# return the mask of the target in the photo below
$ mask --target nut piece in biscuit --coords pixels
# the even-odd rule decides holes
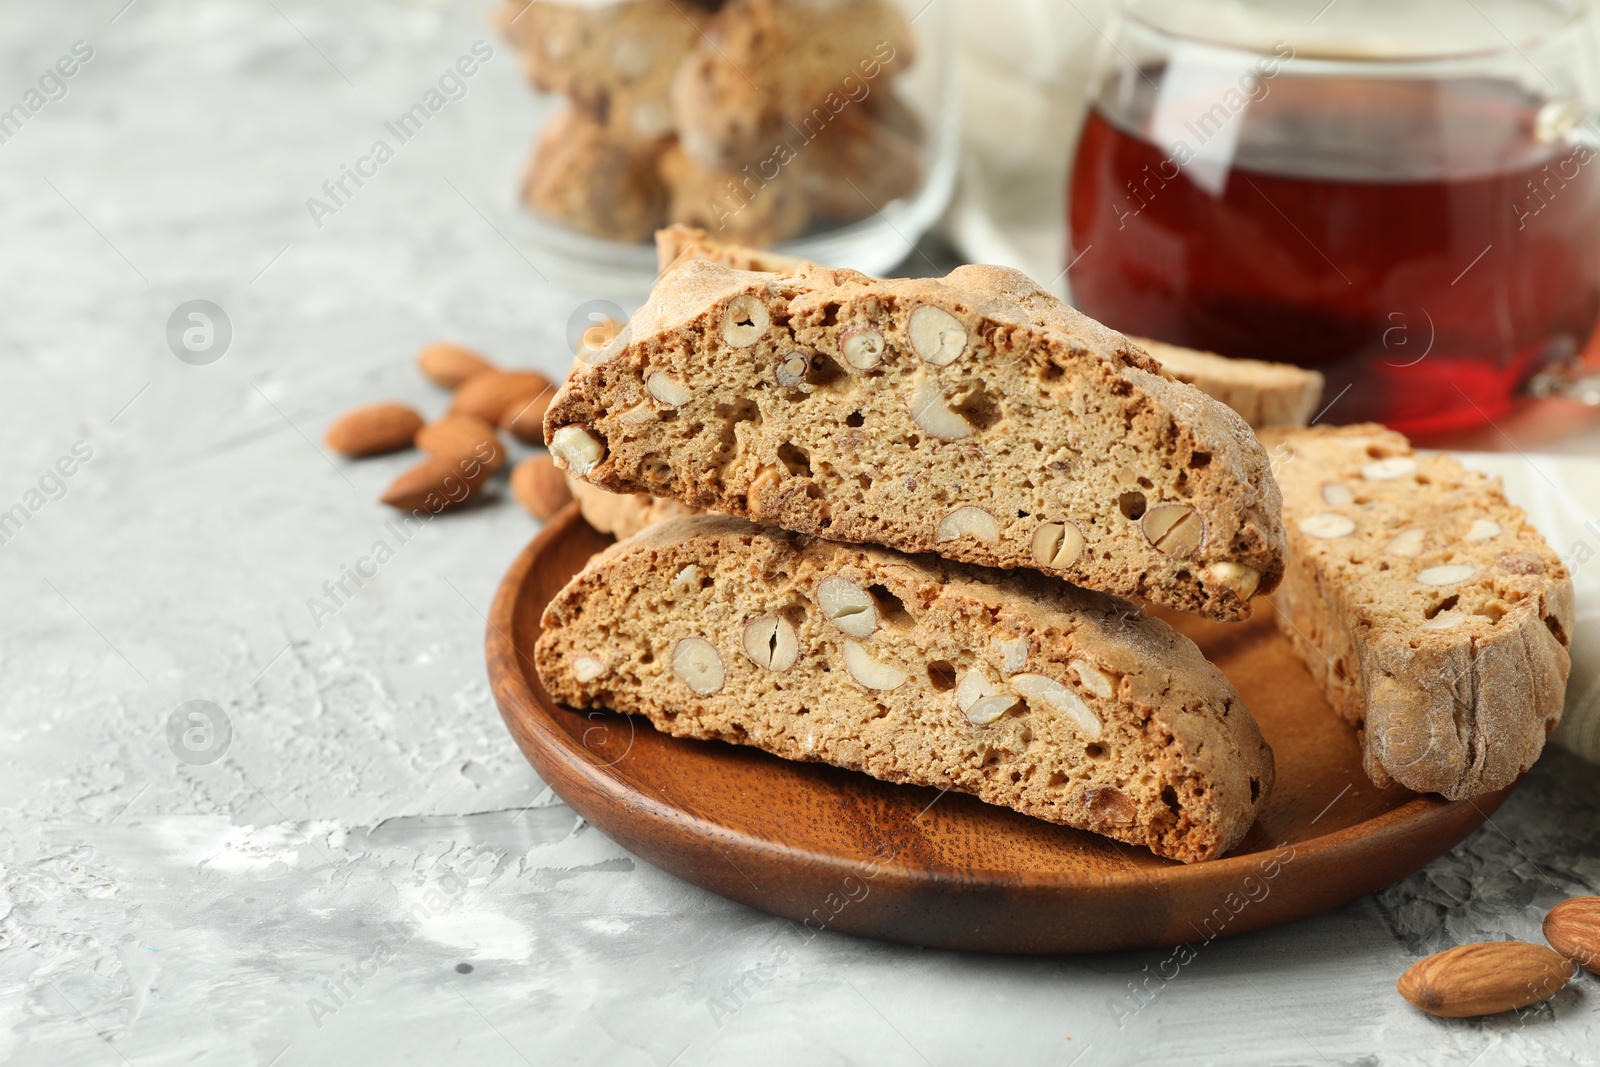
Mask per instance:
[[[935,540],[939,542],[952,541],[962,537],[972,537],[985,543],[996,543],[999,539],[999,529],[995,518],[984,509],[974,506],[965,506],[952,511],[941,520],[937,527]]]
[[[1037,674],[1018,674],[1009,679],[1011,685],[1028,700],[1045,706],[1065,716],[1091,741],[1099,739],[1103,728],[1099,718],[1080,698],[1063,684],[1046,676]]]
[[[724,666],[715,648],[707,641],[698,637],[687,637],[679,640],[674,647],[671,664],[674,674],[698,695],[704,696],[714,694],[722,688],[725,680]]]
[[[936,438],[947,441],[957,440],[973,434],[973,426],[958,412],[950,408],[946,402],[941,382],[935,376],[919,374],[914,385],[910,405],[913,420],[917,426]]]
[[[723,312],[721,331],[723,339],[732,347],[743,348],[751,346],[764,336],[770,326],[770,315],[764,304],[753,295],[746,293],[735,296]]]
[[[866,370],[876,366],[881,362],[885,349],[884,338],[879,330],[869,327],[856,327],[845,331],[840,337],[839,346],[841,355],[850,366],[860,370]]]
[[[1062,569],[1071,566],[1081,554],[1084,546],[1084,537],[1075,522],[1068,520],[1061,523],[1047,523],[1040,526],[1035,532],[1032,543],[1032,558],[1041,566]]]
[[[959,680],[952,694],[957,707],[972,725],[989,725],[998,719],[1019,702],[1017,695],[999,692],[981,671],[973,670],[965,673]]]
[[[1367,464],[1362,469],[1362,475],[1364,479],[1371,481],[1393,480],[1407,476],[1415,472],[1417,468],[1417,462],[1413,457],[1399,456],[1377,460]]]
[[[799,352],[790,352],[780,358],[775,369],[775,378],[780,385],[788,388],[797,387],[805,383],[809,374],[810,364],[805,355]]]
[[[1226,561],[1213,564],[1205,570],[1207,577],[1218,584],[1231,590],[1243,600],[1250,600],[1258,586],[1260,577],[1259,572],[1245,565]]]
[[[1321,539],[1337,539],[1347,536],[1355,531],[1356,527],[1355,521],[1347,516],[1332,513],[1320,513],[1305,517],[1298,524],[1299,530],[1309,536]]]
[[[1351,506],[1354,502],[1354,496],[1352,491],[1344,482],[1330,481],[1323,485],[1321,491],[1322,498],[1327,505],[1335,507]]]
[[[855,583],[842,577],[834,576],[823,579],[817,586],[816,599],[823,616],[842,632],[854,638],[863,639],[869,636],[878,628],[879,620],[875,602],[870,594]]]
[[[960,357],[966,349],[968,341],[967,330],[953,314],[941,308],[930,305],[920,305],[911,313],[908,325],[908,334],[913,351],[925,361],[935,366],[946,366]]]
[[[689,402],[692,398],[693,394],[684,384],[663,372],[657,371],[651,373],[646,380],[646,388],[655,399],[672,407],[678,407]]]
[[[1428,568],[1416,574],[1416,579],[1420,584],[1430,586],[1441,586],[1457,584],[1473,577],[1478,572],[1476,567],[1463,564],[1454,564]]]
[[[853,678],[868,689],[884,691],[894,689],[907,682],[908,674],[897,667],[873,659],[861,644],[854,640],[846,639],[843,643],[843,660],[846,668]]]
[[[1416,528],[1400,532],[1388,542],[1384,550],[1386,554],[1406,558],[1413,558],[1421,554],[1423,549],[1427,531],[1420,528]]]
[[[1205,526],[1203,518],[1191,506],[1184,504],[1161,504],[1147,509],[1140,520],[1143,533],[1150,544],[1165,554],[1176,557],[1191,557],[1204,542]]]
[[[605,444],[583,428],[575,425],[562,427],[551,436],[548,447],[551,454],[575,475],[584,476],[606,457]]]
[[[794,627],[788,620],[780,616],[766,615],[747,621],[744,625],[741,637],[741,647],[747,657],[762,668],[777,672],[788,670],[795,662],[798,656],[798,642]]]
[[[602,659],[598,657],[585,655],[576,657],[572,662],[573,676],[581,683],[588,683],[604,675],[609,669],[609,665]]]
[[[1086,689],[1098,697],[1110,699],[1115,691],[1116,681],[1112,676],[1086,659],[1078,658],[1073,660],[1069,664],[1077,675]]]

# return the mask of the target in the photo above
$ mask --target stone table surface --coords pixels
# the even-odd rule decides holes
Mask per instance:
[[[629,856],[547,791],[510,742],[488,692],[482,649],[483,615],[499,577],[535,525],[504,499],[435,520],[402,544],[375,497],[410,458],[335,461],[318,444],[331,416],[362,401],[395,396],[437,413],[444,401],[414,373],[410,356],[428,339],[457,338],[508,362],[564,371],[567,320],[585,301],[608,295],[534,262],[513,191],[540,113],[489,27],[487,3],[274,0],[34,2],[0,4],[0,109],[20,103],[0,145],[0,508],[22,507],[0,544],[0,765],[0,1063],[23,1064],[619,1063],[1490,1064],[1596,1063],[1600,987],[1587,975],[1540,1009],[1481,1021],[1437,1022],[1397,998],[1393,980],[1418,956],[1467,939],[1538,938],[1543,908],[1600,885],[1600,790],[1593,767],[1554,750],[1492,821],[1442,860],[1386,891],[1310,921],[1209,946],[1172,981],[1153,979],[1167,953],[1020,959],[923,950],[824,933],[780,968],[750,977],[786,923],[708,894]],[[424,126],[327,213],[306,204],[359,159],[481,39],[492,51]],[[175,309],[195,299],[215,303],[232,329],[226,352],[205,365],[176,359],[166,334]],[[384,541],[377,573],[334,604],[325,590]]]

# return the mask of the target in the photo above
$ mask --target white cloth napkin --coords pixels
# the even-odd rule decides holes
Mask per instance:
[[[1571,570],[1576,590],[1577,619],[1571,647],[1573,663],[1562,724],[1554,736],[1554,741],[1594,762],[1600,762],[1600,458],[1518,454],[1514,453],[1468,453],[1458,456],[1468,466],[1502,478],[1509,500],[1525,509],[1533,525],[1542,532]]]
[[[1064,277],[1066,174],[1085,108],[1085,98],[1096,50],[1103,46],[1111,0],[962,0],[963,157],[961,185],[944,226],[966,260],[1013,265],[1060,295],[1069,296]],[[1576,584],[1578,616],[1565,715],[1554,741],[1591,760],[1600,763],[1600,458],[1475,452],[1461,457],[1468,465],[1503,478],[1508,497],[1522,508],[1568,564]]]

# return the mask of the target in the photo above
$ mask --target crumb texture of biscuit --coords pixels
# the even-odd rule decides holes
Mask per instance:
[[[1236,358],[1141,338],[1132,338],[1156,359],[1170,375],[1197,388],[1234,409],[1254,428],[1305,427],[1314,414],[1323,394],[1325,379],[1321,373],[1289,364]]]
[[[888,281],[806,265],[776,276],[692,260],[669,271],[622,335],[571,376],[546,411],[545,433],[554,455],[574,473],[612,492],[646,493],[838,540],[876,544],[999,568],[1031,567],[1080,585],[1225,620],[1248,617],[1251,597],[1275,588],[1285,566],[1279,497],[1265,453],[1249,427],[1228,407],[1170,377],[1140,348],[1049,295],[1020,273],[999,267],[963,267],[943,279]]]
[[[547,606],[533,660],[547,691],[565,705],[641,714],[667,734],[756,746],[784,758],[824,762],[889,781],[960,791],[1046,820],[1092,831],[1186,862],[1216,858],[1241,841],[1274,785],[1272,754],[1235,689],[1189,640],[1126,602],[1037,575],[1007,576],[924,557],[822,540],[725,516],[702,515],[665,522],[596,556]]]
[[[1518,508],[1508,503],[1499,483],[1446,455],[1418,455],[1403,436],[1374,424],[1263,432],[1281,483],[1290,554],[1287,575],[1272,601],[1281,628],[1340,713],[1362,731],[1365,766],[1372,781],[1462,799],[1501,789],[1533,765],[1562,712],[1574,625],[1574,588],[1564,564]]]

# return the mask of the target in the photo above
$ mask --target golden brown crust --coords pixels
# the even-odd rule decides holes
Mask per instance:
[[[1277,490],[1261,445],[1235,412],[1169,377],[1138,346],[1055,300],[1017,272],[995,267],[964,267],[942,280],[877,281],[859,273],[801,265],[788,275],[757,274],[691,261],[665,274],[616,347],[571,377],[546,412],[546,438],[569,426],[597,440],[604,456],[583,476],[613,492],[644,492],[840,540],[877,543],[988,566],[1037,568],[1079,584],[1224,619],[1246,617],[1250,593],[1271,591],[1283,573],[1283,542]],[[1069,522],[1082,534],[1083,551],[1041,561],[1037,538]],[[929,359],[919,352],[944,334],[910,336],[912,315],[947,324],[963,345]],[[856,368],[840,345],[861,330],[877,331],[883,348],[876,365]],[[774,368],[799,351],[807,379],[786,386]],[[1163,539],[1163,520],[1186,515],[1191,539]],[[982,508],[979,527],[962,532],[956,511]],[[761,319],[740,333],[724,334],[748,311]]]
[[[1273,601],[1282,628],[1343,716],[1363,730],[1366,770],[1379,785],[1395,780],[1412,789],[1460,799],[1504,788],[1532,765],[1561,715],[1574,621],[1573,588],[1564,565],[1519,509],[1507,503],[1500,484],[1444,455],[1418,456],[1402,435],[1371,424],[1264,432],[1283,489],[1285,525],[1290,539],[1290,567]]]
[[[596,557],[548,606],[533,658],[548,691],[565,704],[644,714],[663,732],[758,746],[786,758],[827,762],[888,780],[962,791],[1046,819],[1099,832],[1184,861],[1214,858],[1241,840],[1273,785],[1272,755],[1234,689],[1189,640],[1123,602],[1035,575],[1014,578],[933,559],[824,541],[724,516],[699,516],[660,524]],[[871,631],[848,636],[822,614],[820,589],[824,579],[845,579],[872,595]],[[746,624],[765,617],[785,619],[794,638],[792,657],[771,670],[746,654]],[[674,668],[681,642],[696,638],[714,650],[717,678]],[[960,704],[973,672],[1007,706],[991,719]],[[904,676],[887,688],[869,688],[859,680],[849,644],[875,666]]]

